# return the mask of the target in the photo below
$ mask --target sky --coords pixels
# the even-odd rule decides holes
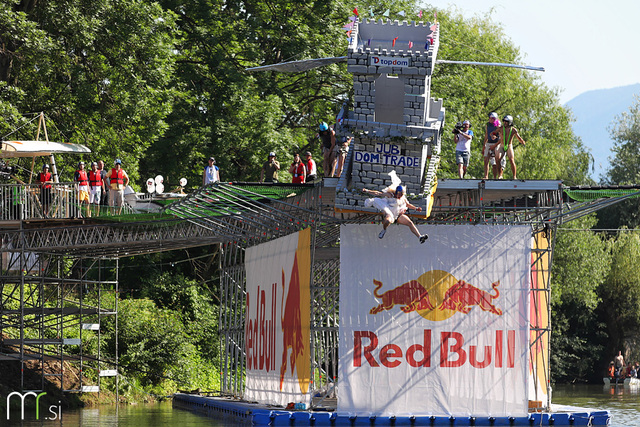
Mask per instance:
[[[505,34],[519,47],[525,64],[546,68],[540,75],[547,86],[561,88],[560,100],[562,104],[587,91],[630,85],[640,82],[640,56],[637,51],[640,40],[640,0],[613,0],[605,1],[581,0],[462,0],[439,2],[433,0],[429,3],[436,7],[446,9],[457,8],[464,16],[483,15],[494,7],[493,21],[503,25]]]

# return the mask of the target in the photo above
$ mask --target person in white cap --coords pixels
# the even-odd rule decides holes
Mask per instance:
[[[465,120],[462,124],[462,128],[460,129],[456,126],[454,133],[454,141],[456,144],[455,158],[458,169],[459,178],[464,180],[469,163],[471,151],[471,142],[473,138],[473,132],[469,129],[471,125],[469,120]]]
[[[260,182],[273,183],[273,182],[278,183],[278,172],[280,169],[280,165],[276,158],[275,152],[270,152],[267,160],[262,166],[260,178]]]
[[[502,160],[505,156],[509,159],[513,176],[513,179],[517,179],[514,149],[513,144],[514,137],[518,139],[522,145],[526,144],[523,138],[519,134],[517,129],[513,125],[513,117],[510,115],[506,115],[503,119],[503,126],[493,132],[492,135],[498,138],[503,148],[501,155]]]

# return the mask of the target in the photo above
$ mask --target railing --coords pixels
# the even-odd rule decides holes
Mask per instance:
[[[10,220],[52,218],[67,218],[78,217],[78,187],[76,183],[52,183],[49,191],[41,188],[39,184],[24,185],[16,184],[0,184],[0,220]]]

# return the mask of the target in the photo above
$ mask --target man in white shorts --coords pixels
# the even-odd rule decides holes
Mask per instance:
[[[98,168],[96,162],[92,162],[91,167],[91,171],[89,171],[89,202],[92,211],[95,211],[97,217],[100,212],[100,205],[102,193],[103,185],[102,172]]]
[[[425,242],[428,238],[427,234],[421,235],[417,228],[411,219],[405,214],[408,209],[413,209],[419,212],[423,211],[421,207],[417,207],[408,202],[404,194],[404,190],[402,186],[398,185],[395,189],[391,187],[386,188],[382,191],[363,189],[364,194],[370,194],[376,197],[366,200],[365,205],[367,207],[375,206],[383,215],[383,229],[379,234],[380,240],[384,237],[387,227],[392,223],[396,222],[402,225],[408,226],[413,234],[419,238],[421,244]]]

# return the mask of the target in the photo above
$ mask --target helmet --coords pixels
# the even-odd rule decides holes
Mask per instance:
[[[276,157],[276,156],[275,152],[270,152],[268,157]]]
[[[86,164],[82,161],[81,160],[78,164],[78,167],[82,166],[80,165],[84,165]]]
[[[116,159],[114,163],[115,164],[122,164],[121,160],[120,159]]]
[[[466,125],[464,124],[471,126],[471,124],[469,120],[466,120],[462,122],[462,125]]]
[[[43,164],[43,169],[48,168],[49,168],[49,165],[47,164]]]
[[[399,193],[404,193],[404,190],[402,186],[400,185],[399,184],[396,188],[395,193],[401,192]]]
[[[511,115],[505,115],[507,116],[503,117],[503,122],[508,124],[511,125],[513,124],[513,119]]]
[[[96,162],[92,162],[91,165],[92,167],[95,166],[97,167],[97,163]]]
[[[498,116],[496,112],[492,112],[489,114],[489,118],[498,119]]]
[[[321,122],[319,126],[319,131],[327,131],[329,128],[326,122]]]

